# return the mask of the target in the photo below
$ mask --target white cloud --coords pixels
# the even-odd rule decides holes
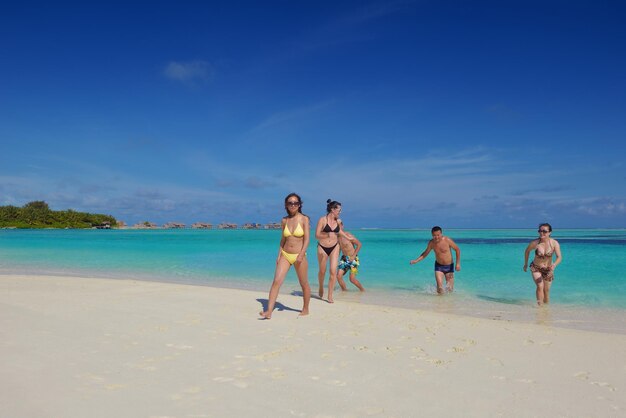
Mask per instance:
[[[576,208],[576,211],[591,216],[607,216],[622,215],[626,214],[626,203],[613,198],[592,198],[579,201],[572,202],[567,206]]]
[[[163,72],[165,76],[173,80],[174,80],[186,83],[209,82],[214,76],[214,69],[208,62],[200,60],[196,61],[182,62],[177,62],[173,61],[168,63]]]
[[[304,119],[328,106],[334,102],[333,100],[328,100],[323,102],[317,103],[311,105],[282,112],[276,112],[268,117],[256,126],[251,129],[250,133],[257,133],[264,130],[274,128],[274,127],[287,124]]]
[[[330,47],[335,47],[345,44],[357,42],[367,42],[375,37],[374,32],[367,29],[378,20],[392,14],[398,14],[413,6],[415,2],[411,0],[398,0],[394,1],[375,2],[362,5],[350,11],[344,15],[330,20],[311,32],[310,37],[296,42],[299,48],[307,51],[312,50]]]
[[[281,214],[282,198],[289,192],[298,192],[306,203],[306,213],[314,217],[324,212],[326,198],[331,198],[343,202],[348,222],[355,226],[375,224],[403,226],[422,225],[426,222],[442,219],[457,226],[492,225],[499,220],[501,226],[528,224],[540,219],[576,225],[596,224],[619,225],[626,214],[626,201],[620,196],[584,187],[572,181],[571,172],[563,167],[543,170],[531,170],[523,163],[511,163],[506,151],[473,148],[459,151],[432,150],[421,154],[412,150],[399,159],[373,155],[374,160],[351,158],[347,152],[334,152],[329,160],[307,154],[295,165],[277,164],[275,159],[259,159],[242,164],[199,152],[181,157],[183,167],[191,172],[189,177],[169,175],[176,170],[156,174],[128,172],[85,162],[54,161],[64,163],[64,170],[45,169],[42,173],[30,173],[24,176],[0,176],[0,204],[22,205],[33,200],[45,200],[55,209],[73,209],[110,214],[130,223],[142,220],[161,222],[172,220],[187,222],[201,221],[270,221]],[[590,174],[584,170],[579,176]]]

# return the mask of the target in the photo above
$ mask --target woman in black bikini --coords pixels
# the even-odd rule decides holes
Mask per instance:
[[[554,276],[554,271],[556,267],[562,260],[559,242],[550,237],[552,230],[551,224],[543,223],[538,227],[539,238],[532,241],[525,250],[525,259],[523,269],[526,273],[528,266],[529,253],[534,249],[535,251],[535,256],[530,266],[532,277],[536,285],[536,297],[538,305],[547,304],[549,303],[550,290]],[[554,254],[557,259],[552,263]]]
[[[330,275],[328,291],[328,302],[333,304],[333,292],[335,284],[337,280],[337,270],[339,254],[338,235],[346,236],[342,229],[342,224],[339,218],[342,208],[339,202],[327,199],[327,214],[319,219],[317,224],[315,236],[318,241],[317,252],[319,267],[318,277],[319,285],[319,289],[318,293],[320,298],[324,295],[324,282],[328,261],[330,264]]]

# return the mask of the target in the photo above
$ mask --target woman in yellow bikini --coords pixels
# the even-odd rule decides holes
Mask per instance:
[[[552,230],[551,224],[543,223],[538,227],[539,238],[532,241],[525,250],[525,259],[523,269],[526,273],[528,266],[529,253],[534,249],[535,251],[535,256],[530,266],[532,277],[536,285],[536,297],[538,305],[547,304],[549,303],[551,285],[554,278],[554,271],[557,265],[561,263],[562,259],[559,242],[550,237]],[[553,264],[553,256],[557,257]]]
[[[282,235],[280,242],[274,278],[270,289],[267,310],[259,313],[265,319],[270,319],[282,284],[290,267],[294,265],[303,293],[303,306],[300,316],[309,315],[310,287],[308,281],[308,262],[306,256],[306,251],[309,244],[310,228],[309,218],[301,212],[302,202],[300,196],[295,193],[291,193],[285,199],[285,208],[288,215],[282,219],[281,227]]]

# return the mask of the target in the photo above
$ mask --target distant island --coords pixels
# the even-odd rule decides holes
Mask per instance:
[[[115,227],[117,223],[116,219],[110,215],[96,214],[75,211],[71,209],[60,211],[51,210],[46,202],[42,201],[34,201],[26,204],[22,207],[10,206],[0,206],[0,228],[74,228],[78,229],[93,228],[108,228]]]
[[[45,229],[49,228],[58,229],[186,229],[188,225],[178,222],[169,222],[160,227],[155,223],[147,221],[138,223],[129,228],[124,221],[117,220],[112,216],[108,215],[79,212],[71,209],[60,211],[51,210],[45,201],[32,201],[21,207],[11,206],[0,206],[0,229]],[[234,223],[223,222],[217,225],[217,229],[280,229],[281,224],[274,222],[265,224],[255,223],[246,223],[240,226]],[[194,229],[213,229],[213,224],[204,222],[197,222],[190,226]]]
[[[281,225],[280,223],[272,222],[264,225],[259,223],[244,223],[241,227],[235,223],[224,222],[217,225],[217,229],[225,229],[230,230],[243,229],[247,230],[276,229],[280,229]],[[178,222],[170,222],[163,224],[161,228],[155,223],[147,221],[140,222],[130,227],[130,229],[186,229],[188,225]],[[191,229],[213,229],[213,224],[202,222],[196,222],[191,225]],[[123,221],[117,221],[118,228],[125,229],[127,228]]]

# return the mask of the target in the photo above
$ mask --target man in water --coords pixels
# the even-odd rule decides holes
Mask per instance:
[[[435,276],[438,294],[443,294],[443,281],[444,275],[446,282],[446,290],[452,293],[454,285],[454,271],[461,271],[460,256],[460,249],[451,238],[447,237],[442,234],[442,229],[438,226],[434,226],[431,231],[432,237],[423,253],[417,258],[410,261],[411,266],[423,260],[429,254],[431,250],[434,250],[436,259],[435,264]],[[454,249],[456,256],[456,266],[453,262],[451,249]]]

